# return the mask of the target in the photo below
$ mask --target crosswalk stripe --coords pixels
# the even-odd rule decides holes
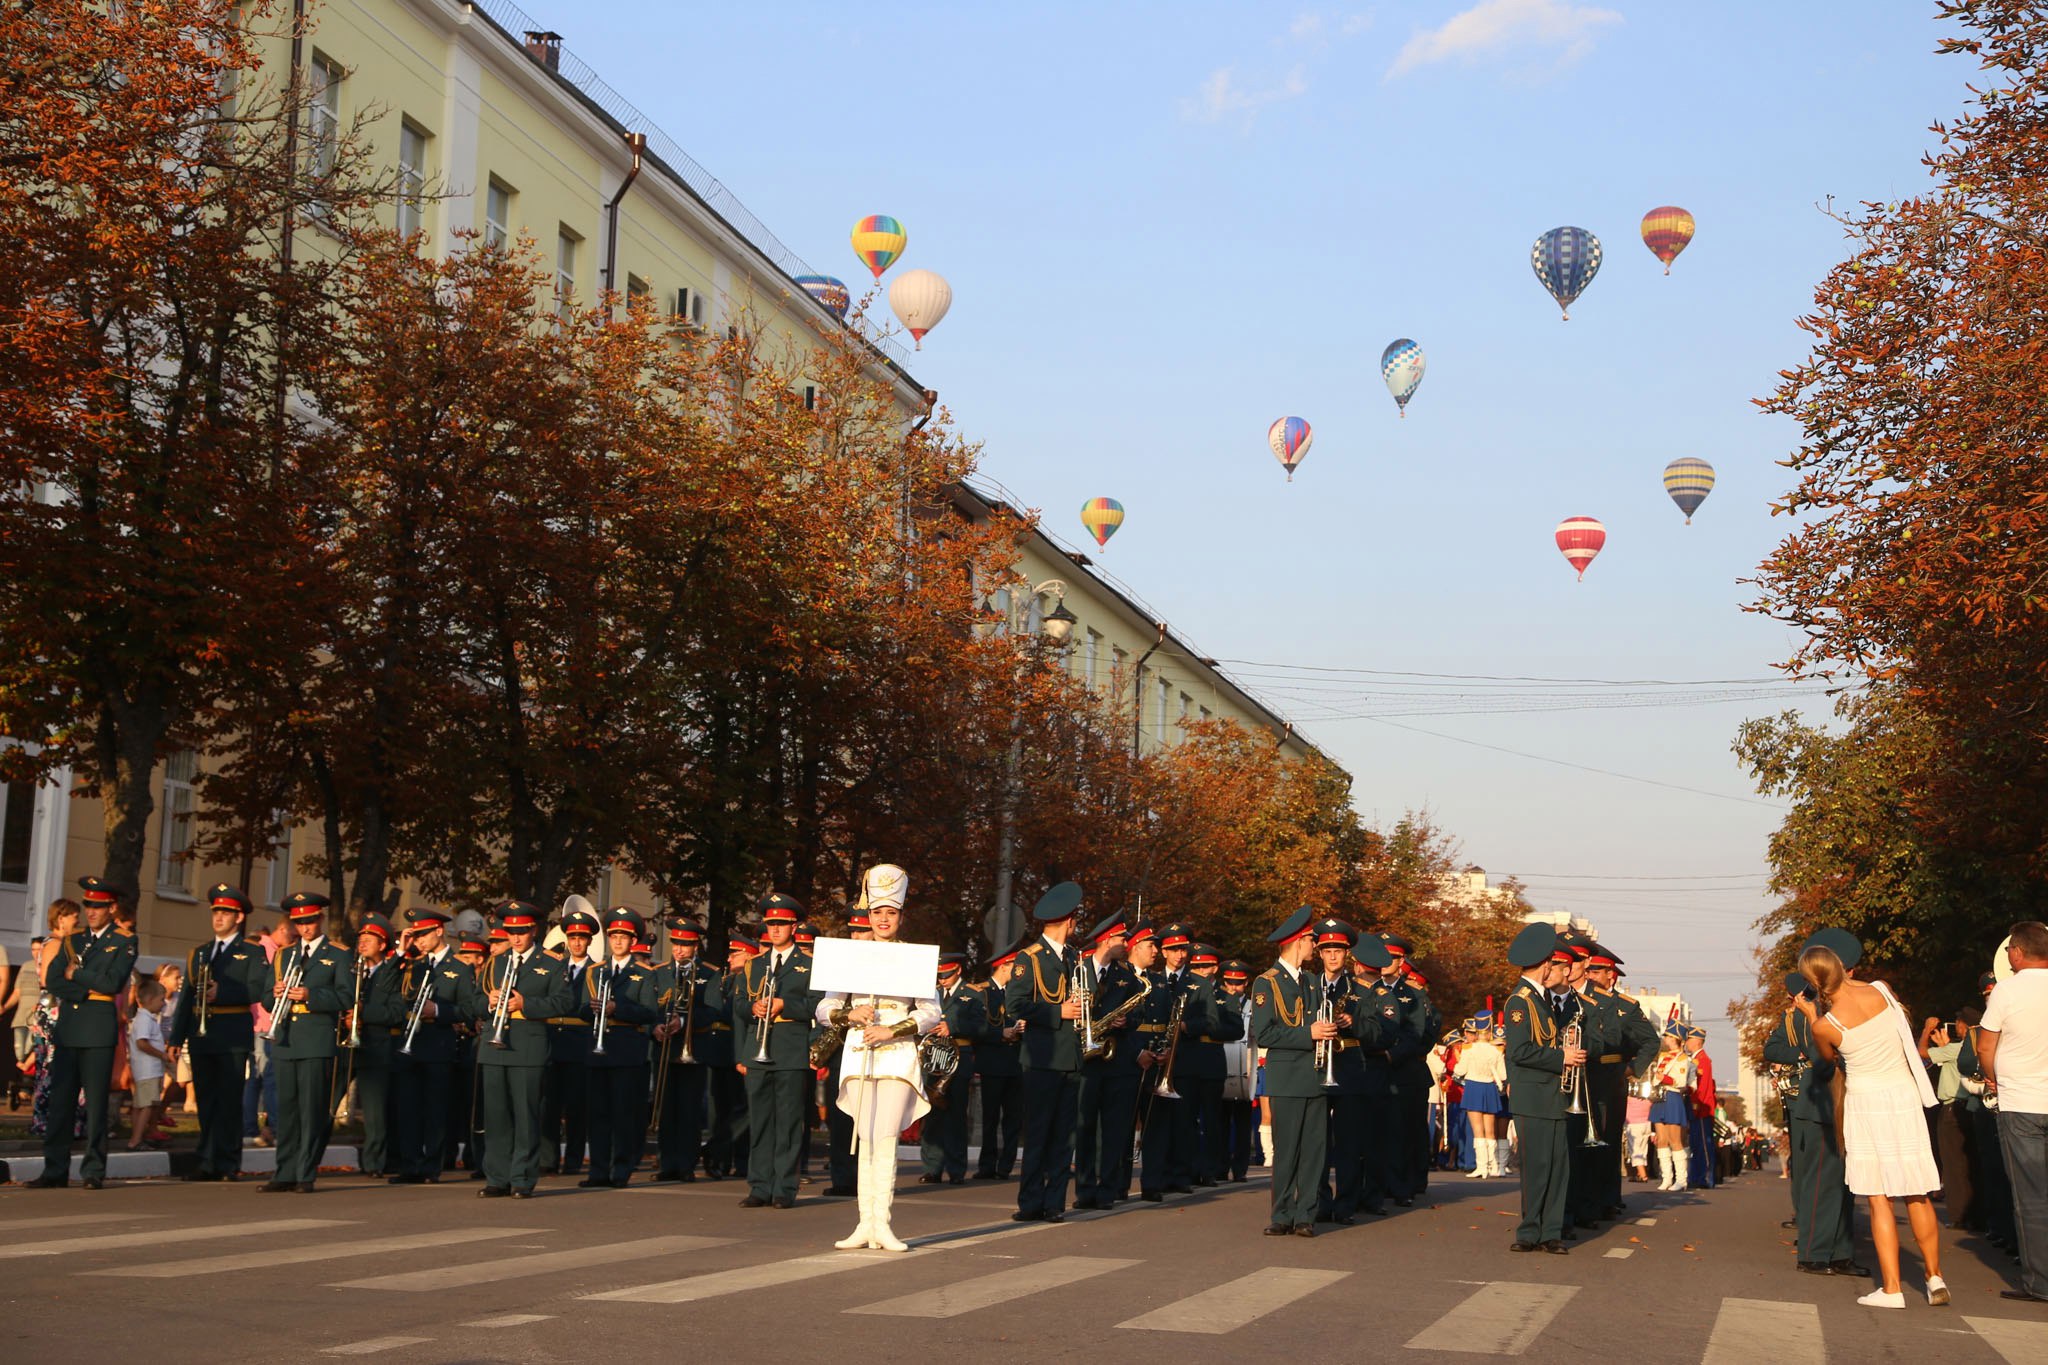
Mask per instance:
[[[529,1314],[510,1314],[471,1321],[459,1325],[466,1328],[489,1329],[500,1329],[526,1325],[532,1323],[550,1320],[553,1315]]]
[[[1410,1349],[1466,1352],[1472,1354],[1522,1354],[1578,1291],[1578,1287],[1496,1282],[1485,1285],[1405,1344]]]
[[[1269,1267],[1117,1324],[1119,1328],[1205,1334],[1223,1334],[1244,1326],[1299,1299],[1348,1277],[1349,1271]]]
[[[1658,1221],[1657,1217],[1642,1217],[1635,1220],[1636,1225],[1648,1227],[1653,1227],[1657,1225]]]
[[[1797,1365],[1809,1361],[1819,1365],[1826,1357],[1817,1304],[1774,1301],[1730,1297],[1722,1300],[1701,1365],[1751,1365],[1761,1360]]]
[[[1064,1256],[971,1279],[945,1284],[930,1290],[845,1310],[852,1314],[929,1318],[949,1318],[1138,1264],[1135,1260]]]
[[[605,1244],[561,1252],[409,1271],[340,1282],[333,1287],[414,1292],[429,1292],[536,1276],[618,1262],[728,1245],[732,1239],[676,1235]]]
[[[653,1303],[683,1303],[773,1287],[880,1264],[897,1264],[930,1254],[930,1250],[918,1249],[905,1253],[849,1251],[777,1261],[681,1279],[594,1293],[579,1297],[589,1300]]]
[[[1963,1320],[2010,1365],[2035,1365],[2048,1357],[2048,1323],[2023,1320],[1967,1317]]]
[[[370,1339],[327,1348],[321,1353],[339,1355],[362,1355],[427,1343],[433,1339],[424,1337],[393,1336]]]
[[[153,1229],[144,1234],[128,1233],[71,1238],[44,1242],[0,1245],[0,1259],[46,1256],[101,1249],[133,1247],[142,1239],[152,1247],[175,1243],[304,1231],[341,1225],[348,1220],[314,1219],[285,1219],[187,1228]]]
[[[1634,1254],[1633,1248],[1611,1248],[1604,1252],[1603,1257],[1611,1259],[1628,1259]]]
[[[12,1220],[0,1220],[0,1235],[9,1235],[30,1229],[126,1222],[160,1218],[159,1214],[97,1213]]]
[[[147,1263],[86,1272],[98,1276],[149,1278],[178,1278],[316,1261],[383,1254],[537,1233],[545,1230],[526,1228],[469,1228],[347,1242],[316,1242],[276,1247],[260,1251],[192,1260]]]

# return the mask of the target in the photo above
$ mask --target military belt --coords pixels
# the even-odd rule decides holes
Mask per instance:
[[[204,1007],[208,1015],[241,1014],[247,1014],[251,1012],[252,1006],[245,1004],[211,1004]]]
[[[1235,1039],[1229,1039],[1205,1036],[1200,1036],[1197,1041],[1203,1044],[1221,1045],[1236,1041]]]
[[[1622,1055],[1618,1053],[1606,1054],[1599,1056],[1594,1060],[1601,1064],[1613,1064],[1621,1062],[1623,1059]]]
[[[1138,1025],[1136,1031],[1143,1033],[1163,1033],[1166,1029],[1167,1025],[1163,1023],[1148,1023]]]
[[[98,1002],[112,1003],[115,997],[110,994],[99,992],[88,992],[87,1001]]]
[[[718,1022],[705,1026],[707,1032],[730,1032],[732,1026],[727,1022]]]
[[[1358,1049],[1361,1045],[1357,1039],[1341,1038],[1335,1041],[1337,1041],[1339,1051],[1353,1050]]]
[[[546,1019],[545,1023],[553,1025],[590,1027],[591,1021],[578,1016],[565,1016]]]

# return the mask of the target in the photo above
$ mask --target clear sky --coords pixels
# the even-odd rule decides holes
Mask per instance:
[[[861,284],[846,232],[862,214],[891,213],[910,233],[902,262],[946,275],[956,299],[913,367],[985,449],[984,470],[1076,546],[1086,498],[1118,497],[1129,519],[1100,561],[1201,649],[1224,659],[1334,669],[1611,679],[1764,679],[1791,648],[1788,631],[1741,611],[1747,576],[1786,526],[1768,512],[1796,432],[1751,405],[1804,350],[1795,322],[1843,241],[1817,204],[1900,197],[1923,186],[1928,123],[1959,111],[1973,67],[1932,53],[1942,29],[1921,0],[1832,5],[1433,0],[1350,8],[1209,3],[730,5],[522,0],[814,266]],[[1527,875],[1537,904],[1587,914],[1641,984],[1685,991],[1727,1055],[1723,1004],[1745,984],[1775,808],[1755,801],[1728,748],[1738,721],[1788,703],[1770,695],[1679,706],[1528,711],[1531,687],[1482,688],[1244,665],[1235,670],[1354,774],[1357,805],[1380,821],[1425,806],[1490,873]],[[1596,232],[1606,265],[1565,324],[1530,272],[1531,242],[1560,223]],[[1694,212],[1699,233],[1667,279],[1637,236],[1642,213],[1669,202]],[[1720,482],[1690,528],[1662,493],[1661,468],[1680,454],[1710,459]],[[1430,370],[1402,421],[1377,372],[1382,346],[1403,335],[1423,345]],[[1609,546],[1579,584],[1551,542],[1557,521],[1581,513],[1607,522]],[[1314,448],[1291,485],[1264,446],[1267,424],[1291,412],[1314,424]],[[1387,721],[1732,798],[1619,780],[1392,727]]]

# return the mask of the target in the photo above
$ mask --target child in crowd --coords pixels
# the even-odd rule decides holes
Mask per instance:
[[[163,1139],[155,1132],[163,1117],[163,1084],[168,1057],[165,1050],[162,1012],[166,994],[162,984],[152,977],[139,980],[135,993],[135,1012],[129,1028],[129,1046],[132,1075],[132,1124],[128,1150],[137,1150],[146,1142],[158,1146]]]

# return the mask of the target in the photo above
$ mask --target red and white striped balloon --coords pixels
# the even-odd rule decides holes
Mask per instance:
[[[1593,517],[1579,516],[1566,519],[1559,524],[1555,533],[1555,544],[1577,572],[1581,581],[1586,569],[1605,545],[1606,533],[1603,523]]]

